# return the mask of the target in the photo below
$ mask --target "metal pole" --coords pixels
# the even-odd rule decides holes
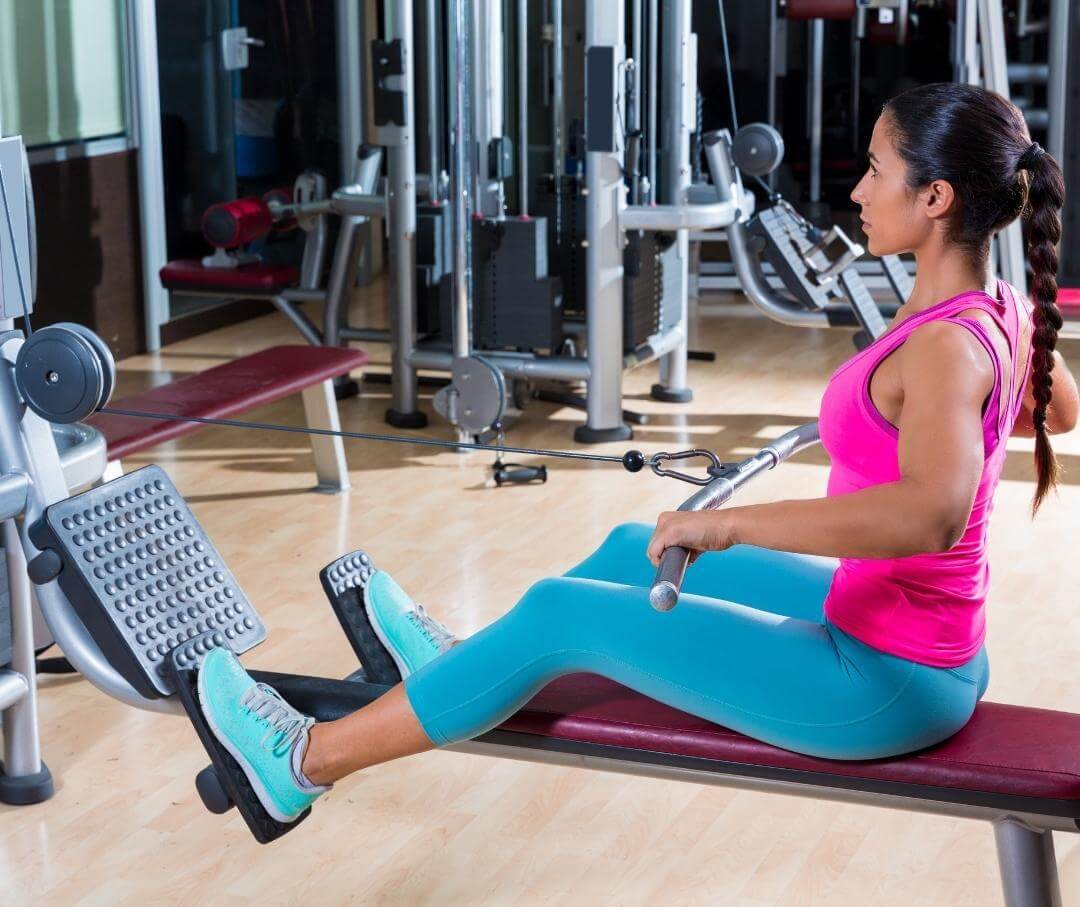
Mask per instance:
[[[363,139],[363,106],[361,73],[363,62],[361,34],[360,0],[336,0],[335,11],[338,92],[338,117],[340,142],[339,153],[340,185],[351,181],[357,150]]]
[[[4,748],[4,774],[10,777],[35,775],[42,771],[38,729],[32,601],[26,561],[15,520],[6,520],[3,524],[3,540],[10,593],[11,631],[11,669],[24,677],[27,683],[27,690],[16,704],[9,706],[3,713]]]
[[[426,419],[417,407],[417,378],[409,358],[415,344],[416,288],[415,246],[416,210],[414,56],[412,0],[395,0],[387,7],[386,26],[388,39],[401,39],[403,72],[400,78],[400,89],[404,95],[404,123],[388,146],[388,231],[391,251],[390,296],[392,312],[392,404],[386,415],[387,422],[398,427],[417,427],[426,423]]]
[[[555,198],[555,230],[556,244],[561,243],[562,231],[562,187],[564,160],[563,137],[564,94],[563,55],[563,14],[562,0],[552,0],[552,25],[553,33],[552,56],[552,123],[553,175]]]
[[[451,192],[453,247],[452,294],[453,316],[452,346],[454,357],[466,358],[471,350],[470,301],[471,270],[468,251],[470,206],[469,185],[471,171],[471,141],[469,100],[471,96],[471,26],[468,13],[471,0],[452,0],[450,46],[453,50],[451,57],[454,69],[449,82],[452,87],[450,108],[451,124]]]
[[[641,78],[643,41],[642,26],[642,0],[633,0],[631,7],[632,21],[632,57],[634,65],[632,74],[633,94],[632,103],[628,112],[628,118],[627,129],[632,132],[641,130]]]
[[[1048,130],[1047,142],[1048,150],[1059,162],[1064,162],[1066,99],[1066,82],[1068,70],[1069,28],[1069,0],[1051,0],[1049,28],[1048,26],[1049,58],[1047,89]]]
[[[658,0],[649,0],[648,16],[649,20],[649,39],[648,62],[649,72],[648,131],[648,175],[650,186],[648,201],[653,202],[657,196],[657,145],[658,123],[658,64],[659,60],[658,47]]]
[[[677,0],[664,0],[662,34],[667,75],[663,83],[664,101],[663,202],[672,205],[686,204],[686,193],[691,181],[690,154],[690,133],[696,118],[696,48],[691,31],[690,4]],[[668,402],[687,402],[692,399],[692,392],[687,386],[687,353],[689,274],[689,232],[679,229],[675,245],[666,252],[664,260],[665,284],[661,308],[661,321],[664,328],[680,326],[683,339],[675,349],[660,360],[659,382],[651,388],[653,398]],[[675,278],[668,281],[669,268]]]
[[[426,50],[428,58],[426,64],[427,86],[427,106],[428,122],[430,198],[435,201],[440,201],[442,197],[442,187],[440,182],[441,166],[441,138],[442,134],[440,121],[441,105],[438,77],[440,51],[438,37],[438,24],[439,6],[435,0],[427,0],[425,11]]]
[[[813,19],[810,24],[810,46],[811,52],[810,75],[810,186],[809,195],[811,203],[818,203],[821,198],[822,112],[823,75],[824,59],[824,33],[825,23],[823,19]]]
[[[146,324],[146,343],[150,352],[160,349],[160,328],[169,318],[169,297],[159,281],[158,274],[167,261],[166,231],[164,217],[164,191],[156,20],[155,4],[144,0],[129,0],[128,7],[130,73],[134,96],[130,111],[132,116],[131,133],[137,139],[142,278]]]
[[[518,0],[517,7],[518,97],[518,139],[519,213],[523,218],[528,215],[528,62],[527,31],[528,0]]]
[[[624,235],[619,222],[619,208],[624,204],[625,186],[622,173],[623,136],[614,124],[615,110],[609,109],[614,98],[616,110],[620,109],[625,85],[623,74],[625,14],[622,2],[610,4],[593,1],[586,4],[585,25],[586,66],[605,67],[604,71],[590,72],[586,78],[586,240],[586,290],[587,354],[590,373],[587,398],[587,424],[576,429],[575,439],[587,443],[629,439],[632,433],[622,418],[623,269]],[[605,84],[600,101],[590,96],[589,86],[598,84],[610,80],[610,91]],[[604,144],[595,150],[589,142],[594,127]],[[605,118],[612,118],[613,123],[600,125]]]

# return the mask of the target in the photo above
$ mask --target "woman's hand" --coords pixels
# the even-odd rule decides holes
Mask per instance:
[[[665,549],[675,546],[683,547],[691,551],[691,564],[703,551],[722,551],[738,543],[735,533],[733,514],[735,510],[668,512],[661,513],[647,550],[648,557],[654,565],[658,565]]]

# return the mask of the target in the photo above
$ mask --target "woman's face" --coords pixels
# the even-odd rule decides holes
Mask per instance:
[[[860,214],[869,252],[877,257],[911,251],[920,247],[932,231],[933,219],[927,215],[921,193],[913,191],[906,184],[906,167],[893,145],[888,115],[881,115],[875,124],[868,152],[869,168],[851,194],[851,198],[861,209]]]

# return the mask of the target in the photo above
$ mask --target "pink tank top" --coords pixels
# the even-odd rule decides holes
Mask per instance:
[[[931,666],[954,667],[963,664],[979,651],[985,636],[985,605],[988,589],[987,529],[995,492],[1006,457],[1006,441],[1019,414],[1031,364],[1031,347],[1021,382],[1015,383],[1012,362],[1002,362],[986,328],[978,320],[959,316],[962,311],[978,308],[990,314],[1008,339],[1011,361],[1015,363],[1021,334],[1020,317],[1030,318],[1030,309],[1011,285],[999,280],[996,300],[977,290],[943,301],[906,319],[842,365],[832,376],[823,395],[819,422],[821,441],[831,460],[827,497],[899,480],[898,429],[886,420],[870,398],[869,383],[879,363],[901,346],[914,330],[931,321],[944,320],[963,325],[984,345],[993,361],[995,380],[983,418],[984,464],[969,521],[961,540],[948,551],[887,559],[841,558],[824,605],[825,616],[838,627],[879,650]],[[1001,394],[1007,393],[1009,403],[1002,412]]]

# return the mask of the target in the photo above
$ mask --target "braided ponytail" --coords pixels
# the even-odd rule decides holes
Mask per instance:
[[[1056,303],[1058,290],[1056,276],[1059,262],[1058,249],[1062,227],[1060,211],[1064,202],[1064,183],[1059,164],[1034,144],[1035,154],[1025,153],[1017,166],[1028,173],[1027,199],[1021,216],[1026,241],[1028,262],[1031,270],[1030,297],[1034,306],[1034,331],[1032,339],[1032,385],[1035,404],[1031,419],[1035,430],[1035,459],[1037,483],[1032,512],[1036,513],[1047,493],[1057,485],[1059,469],[1046,426],[1048,408],[1052,398],[1052,372],[1058,332],[1062,326],[1062,317]]]

